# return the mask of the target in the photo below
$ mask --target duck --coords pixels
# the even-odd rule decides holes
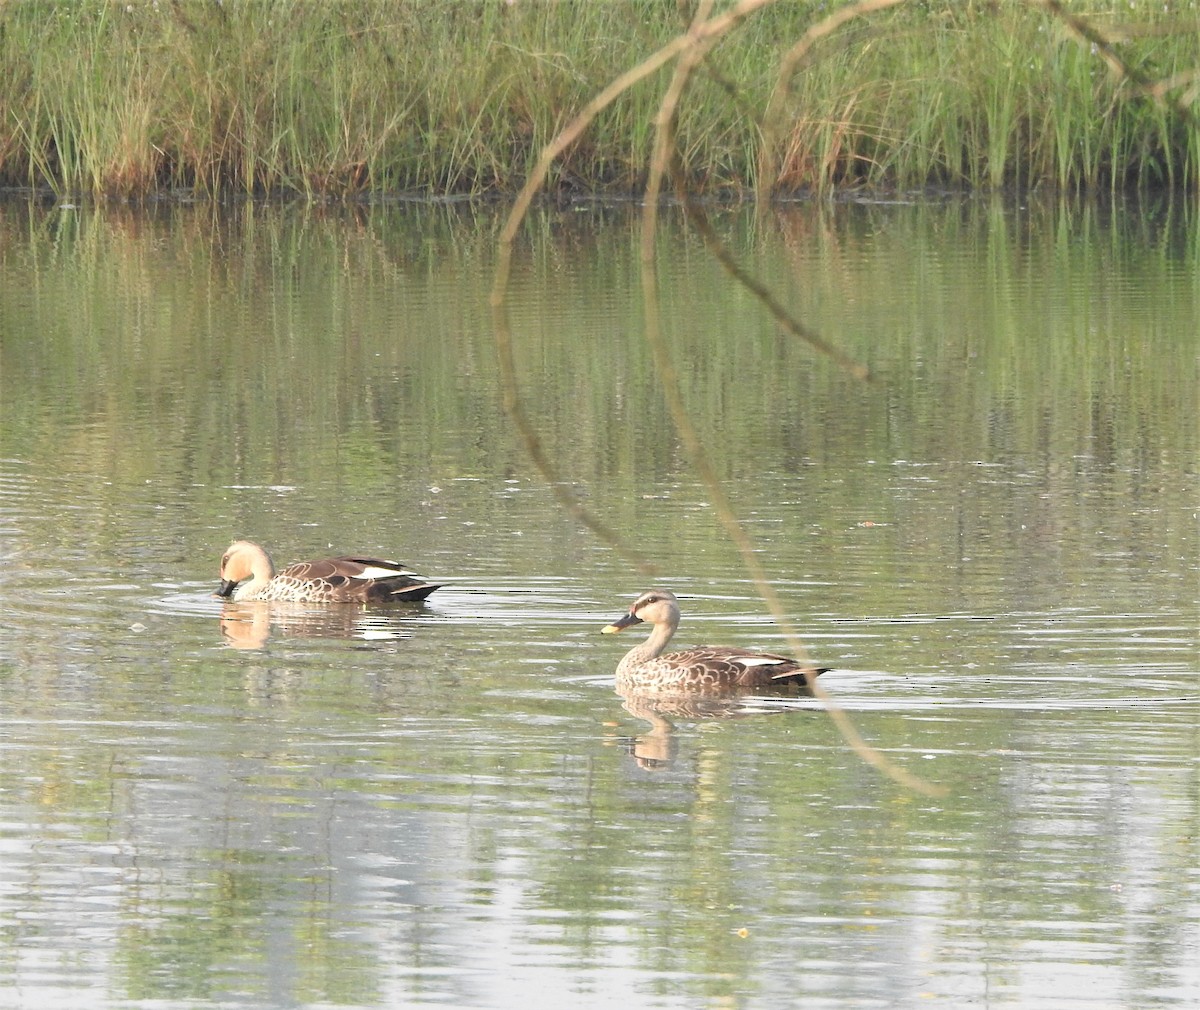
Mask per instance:
[[[399,563],[366,557],[339,557],[291,564],[277,574],[270,556],[262,546],[247,540],[237,540],[227,549],[221,559],[218,597],[235,601],[276,601],[300,603],[416,602],[424,600],[441,586],[417,575]]]
[[[641,594],[622,617],[602,629],[603,633],[614,634],[641,623],[653,625],[646,641],[630,650],[617,666],[616,675],[619,691],[633,693],[651,692],[708,693],[731,692],[784,687],[809,687],[809,678],[828,672],[829,668],[812,666],[784,656],[725,646],[698,646],[662,655],[664,649],[677,630],[681,615],[678,599],[670,590],[653,589]]]

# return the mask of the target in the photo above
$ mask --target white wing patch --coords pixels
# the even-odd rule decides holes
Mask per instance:
[[[365,566],[363,572],[356,578],[369,579],[381,579],[395,577],[399,575],[413,576],[415,573],[399,568],[389,568],[374,566]]]
[[[772,666],[779,665],[787,661],[781,658],[765,656],[753,656],[749,657],[736,657],[732,661],[747,667]]]

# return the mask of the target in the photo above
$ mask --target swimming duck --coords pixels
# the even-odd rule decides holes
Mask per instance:
[[[695,647],[662,655],[663,650],[676,631],[680,620],[680,611],[677,597],[666,589],[653,589],[639,596],[624,616],[602,629],[605,634],[617,633],[633,625],[645,622],[654,626],[648,639],[628,652],[617,667],[616,676],[619,689],[630,692],[657,691],[712,692],[808,685],[807,677],[827,672],[828,668],[809,667],[790,658],[732,647]]]
[[[237,601],[259,600],[303,603],[390,602],[394,601],[413,602],[423,600],[441,586],[421,578],[398,563],[371,558],[341,557],[291,564],[276,575],[271,558],[260,545],[247,541],[235,541],[221,558],[220,575],[221,583],[216,596]]]

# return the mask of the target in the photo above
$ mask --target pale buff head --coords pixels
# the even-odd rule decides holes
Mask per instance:
[[[221,584],[217,592],[218,596],[228,598],[233,595],[235,599],[244,596],[240,590],[235,596],[234,591],[238,585],[247,579],[251,580],[250,585],[257,588],[271,580],[274,575],[274,567],[270,557],[262,547],[252,542],[241,540],[233,543],[225,552],[221,560],[220,571]]]

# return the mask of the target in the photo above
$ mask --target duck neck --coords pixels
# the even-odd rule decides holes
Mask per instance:
[[[238,587],[233,596],[234,601],[251,600],[256,599],[259,593],[270,583],[274,576],[274,568],[270,558],[264,551],[253,556],[250,563],[251,578]]]
[[[651,633],[645,641],[631,649],[622,660],[621,667],[627,669],[639,666],[659,656],[675,633],[676,625],[672,623],[661,623],[653,626]]]

